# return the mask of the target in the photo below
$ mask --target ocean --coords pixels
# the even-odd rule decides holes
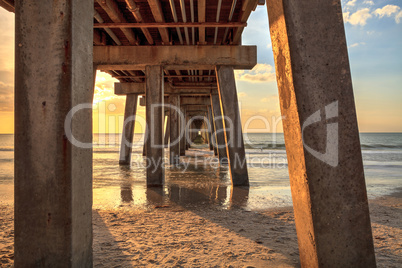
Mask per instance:
[[[165,172],[165,187],[158,192],[145,188],[146,181],[145,162],[142,156],[143,134],[135,134],[131,167],[122,167],[118,165],[120,140],[120,135],[94,134],[93,178],[94,208],[105,208],[127,207],[138,208],[144,208],[157,205],[172,205],[205,207],[212,206],[222,209],[229,209],[235,207],[240,207],[247,210],[261,210],[274,207],[292,206],[285,147],[283,134],[262,133],[262,134],[244,134],[250,185],[250,189],[236,188],[232,189],[229,174],[228,167],[219,165],[207,145],[196,146],[188,153],[181,166],[170,166],[166,163]],[[374,198],[390,194],[402,185],[402,133],[360,133],[367,189],[369,198]],[[14,154],[13,146],[14,135],[0,134],[0,202],[13,202],[13,170]]]

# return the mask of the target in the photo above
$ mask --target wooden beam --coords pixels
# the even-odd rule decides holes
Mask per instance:
[[[142,23],[143,21],[143,19],[139,9],[134,1],[135,0],[125,0],[128,9],[133,15],[137,22],[138,23]],[[149,44],[152,45],[154,44],[154,41],[148,29],[144,28],[141,29]]]
[[[186,105],[186,113],[188,114],[201,113],[206,114],[204,113],[208,111],[208,106],[189,105]]]
[[[260,0],[246,0],[243,4],[241,12],[240,22],[247,22],[248,19],[251,13],[255,8],[257,5],[259,1]],[[241,44],[241,36],[243,32],[244,28],[245,27],[240,27],[235,30],[233,37],[233,44],[237,45],[240,44]]]
[[[217,77],[214,75],[164,75],[165,78],[187,78],[204,77]],[[133,75],[135,76],[115,76],[112,78],[121,79],[126,79],[141,78],[145,78],[145,76],[137,76]]]
[[[198,19],[199,23],[203,23],[205,22],[206,12],[206,0],[198,0]],[[205,27],[199,27],[198,31],[199,33],[199,43],[200,45],[204,45],[206,44],[205,37]]]
[[[2,7],[8,11],[11,12],[15,12],[14,4],[13,2],[15,1],[7,0],[0,0],[0,7]]]
[[[238,28],[246,27],[248,23],[242,22],[228,22],[224,23],[208,22],[174,22],[172,23],[98,23],[94,24],[94,28],[118,28],[122,29],[131,28],[165,28],[188,27],[193,27],[204,28],[209,27],[214,28],[218,27],[223,28],[227,27]]]
[[[104,30],[113,40],[116,44],[117,45],[122,45],[121,41],[119,39],[111,29],[107,28],[104,29]],[[94,11],[94,17],[99,23],[103,23],[104,21],[102,17],[100,15],[95,9]]]
[[[211,69],[218,65],[229,65],[236,69],[251,69],[257,64],[257,50],[256,46],[140,46],[97,46],[93,47],[94,55],[93,59],[99,70],[144,70],[145,66],[156,65],[162,65],[165,69],[180,70],[192,68],[197,70],[202,69]]]
[[[210,87],[217,88],[217,82],[177,82],[173,84],[173,87]]]
[[[197,108],[197,110],[200,110],[205,107],[209,107],[211,104],[210,95],[198,96],[181,96],[180,94],[180,105],[183,106],[191,106]],[[140,106],[146,106],[146,96],[142,96],[139,102]],[[164,103],[169,103],[169,97],[173,95],[177,95],[177,93],[175,93],[167,96],[165,93],[164,98]]]
[[[163,23],[165,22],[165,18],[164,17],[163,12],[160,1],[158,0],[148,0],[148,3],[155,20],[158,23]],[[158,29],[161,36],[162,42],[166,45],[170,43],[169,34],[167,29],[165,28],[159,27]]]
[[[93,44],[96,45],[100,45],[105,46],[106,44],[106,34],[103,32],[96,30],[94,30],[93,33],[94,37],[93,38]]]
[[[204,95],[217,94],[217,87],[194,86],[196,85],[185,87],[181,86],[177,87],[173,86],[165,81],[164,88],[165,95],[170,94],[179,94]],[[145,94],[145,83],[114,83],[114,93],[117,95],[138,94],[142,95]]]
[[[198,96],[194,97],[181,97],[180,105],[203,105],[207,106],[211,104],[210,97],[211,96]]]
[[[127,21],[123,14],[119,9],[118,6],[114,0],[96,0],[99,4],[105,11],[113,22],[118,23],[127,23]],[[128,40],[131,46],[132,45],[138,45],[139,43],[134,33],[131,29],[123,28],[121,30]]]

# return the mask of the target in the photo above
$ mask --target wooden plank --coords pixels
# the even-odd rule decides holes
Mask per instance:
[[[154,65],[162,65],[166,69],[176,70],[191,69],[211,69],[218,65],[231,65],[235,69],[251,69],[257,64],[257,50],[256,46],[140,46],[94,46],[94,62],[98,67],[99,70],[144,70],[145,66]]]
[[[189,78],[204,77],[208,78],[209,77],[217,77],[214,75],[164,75],[165,78]],[[126,79],[141,78],[145,78],[145,76],[130,76],[126,75],[128,76],[115,76],[112,78],[121,79]]]
[[[163,23],[165,22],[165,18],[164,17],[163,12],[160,1],[158,0],[148,0],[148,3],[150,7],[152,13],[156,22],[159,23]],[[158,29],[161,36],[161,38],[164,44],[166,45],[170,43],[169,34],[167,29],[159,27]]]
[[[127,21],[123,14],[119,9],[118,6],[115,1],[111,0],[96,0],[99,4],[105,11],[113,22],[118,23],[127,23]],[[139,43],[137,38],[134,33],[131,29],[123,28],[121,30],[128,40],[131,46],[132,45],[138,45]]]
[[[236,28],[236,27],[240,28],[248,26],[246,22],[228,22],[224,23],[210,22],[174,22],[170,23],[98,23],[94,24],[94,28],[119,28],[123,29],[130,28],[165,28],[188,27],[195,27],[202,28],[211,27],[216,28],[216,27],[220,28],[231,27]]]
[[[251,13],[255,8],[259,1],[257,0],[246,0],[243,4],[241,13],[240,22],[247,22],[248,19]],[[233,37],[233,44],[237,45],[241,44],[241,36],[243,32],[244,28],[245,27],[240,27],[235,30]]]
[[[126,4],[127,4],[127,8],[133,15],[137,22],[138,23],[142,23],[143,21],[143,19],[139,9],[136,4],[133,0],[125,0]],[[141,29],[148,42],[150,45],[154,44],[154,41],[151,34],[148,29],[144,28]]]
[[[97,30],[94,30],[93,35],[94,35],[93,40],[93,44],[96,45],[101,45],[105,46],[106,44],[106,36],[104,32],[101,32]]]
[[[0,0],[0,7],[2,7],[8,11],[11,12],[15,12],[14,4],[13,1],[7,0]]]

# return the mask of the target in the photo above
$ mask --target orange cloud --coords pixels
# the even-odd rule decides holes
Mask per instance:
[[[253,83],[271,82],[275,81],[276,78],[274,68],[269,64],[257,64],[252,70],[248,71],[240,70],[242,71],[236,71],[235,73],[237,82],[238,81],[245,81]]]

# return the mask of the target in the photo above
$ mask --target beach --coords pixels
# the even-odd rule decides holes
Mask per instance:
[[[147,188],[140,136],[136,137],[138,144],[133,147],[132,167],[118,167],[118,141],[112,144],[101,137],[93,138],[99,144],[94,148],[93,229],[94,267],[135,267],[139,266],[168,267],[300,267],[285,151],[282,137],[278,136],[274,147],[271,135],[251,135],[246,145],[250,184],[250,188],[232,187],[227,166],[215,164],[213,153],[205,146],[194,146],[182,159],[181,166],[165,166],[165,186],[161,188]],[[363,136],[362,146],[374,242],[378,267],[399,267],[402,262],[402,212],[401,163],[402,155],[398,136],[387,135],[388,143],[380,145],[378,140],[384,140],[384,136],[372,135]],[[0,267],[12,267],[13,261],[13,150],[10,136],[0,139],[0,164],[2,168],[0,175]]]
[[[140,210],[131,210],[126,208],[104,209],[93,209],[94,244],[94,267],[135,267],[139,266],[172,267],[299,267],[297,239],[292,208],[288,207],[257,212],[236,208],[226,210],[210,208],[204,209],[170,205],[162,206],[156,205],[148,209]],[[378,267],[399,267],[402,262],[402,188],[396,193],[374,199],[369,201],[376,257]],[[13,206],[9,204],[0,204],[0,263],[2,267],[12,267],[13,261]]]

